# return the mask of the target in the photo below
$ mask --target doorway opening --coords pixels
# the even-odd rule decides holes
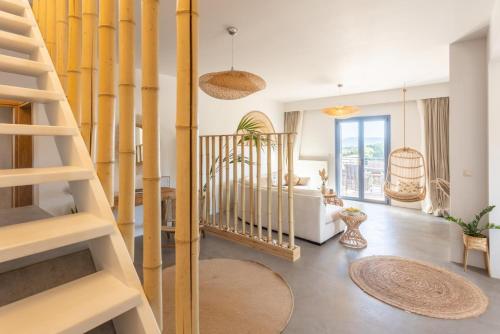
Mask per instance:
[[[2,152],[0,159],[0,169],[8,169],[33,168],[33,137],[25,135],[0,135],[0,152]],[[7,100],[0,100],[0,123],[9,124],[32,124],[32,107],[31,103],[25,103]],[[0,209],[5,209],[29,206],[34,205],[34,190],[32,185],[7,188],[0,188]]]
[[[384,185],[387,162],[390,149],[390,116],[369,116],[365,117],[357,117],[346,119],[337,119],[335,124],[336,150],[336,190],[340,197],[351,200],[389,204],[389,199],[384,196]]]

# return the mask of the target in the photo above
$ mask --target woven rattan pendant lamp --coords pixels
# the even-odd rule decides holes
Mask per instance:
[[[328,107],[322,110],[323,113],[329,116],[334,117],[340,118],[344,117],[351,116],[360,112],[360,110],[358,107],[346,105],[336,105],[338,106]],[[341,90],[343,86],[340,82],[337,86],[338,87],[339,97],[341,94]]]
[[[406,146],[406,88],[403,88],[403,95],[404,141],[403,147],[392,151],[389,156],[385,183],[384,188],[384,192],[386,196],[392,199],[403,202],[415,202],[423,200],[426,194],[426,184],[427,176],[425,160],[422,154],[417,150]]]
[[[227,27],[228,34],[232,37],[232,63],[231,70],[227,71],[207,73],[199,78],[199,87],[208,95],[218,99],[229,100],[239,99],[247,96],[266,88],[266,82],[259,76],[250,72],[234,70],[234,37],[238,31],[237,27]]]

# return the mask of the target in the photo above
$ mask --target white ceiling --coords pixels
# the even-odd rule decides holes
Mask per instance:
[[[336,83],[341,82],[345,85],[342,93],[355,93],[400,87],[405,82],[409,85],[414,85],[446,81],[448,77],[448,45],[464,36],[487,25],[493,5],[494,0],[200,0],[200,75],[207,72],[228,69],[230,64],[231,41],[225,30],[227,25],[234,25],[241,29],[236,39],[236,68],[255,72],[267,80],[268,88],[262,94],[276,100],[287,101],[337,95]],[[160,68],[162,73],[175,75],[175,0],[161,0],[160,25]]]

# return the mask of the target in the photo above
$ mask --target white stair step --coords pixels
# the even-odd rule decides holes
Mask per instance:
[[[14,124],[0,123],[0,134],[7,135],[19,135],[42,136],[70,136],[75,135],[79,133],[77,128],[62,126],[31,125],[19,124]]]
[[[21,58],[4,55],[0,55],[0,71],[11,73],[33,76],[38,76],[52,70],[50,65],[39,62]]]
[[[25,102],[42,102],[42,103],[59,101],[64,99],[64,94],[59,92],[35,89],[13,86],[4,85],[0,85],[0,99],[15,100]]]
[[[13,303],[0,308],[0,328],[2,333],[31,334],[68,333],[84,333],[126,312],[139,305],[141,301],[139,291],[126,286],[107,272],[98,272],[93,274]]]
[[[14,14],[19,15],[23,15],[24,11],[24,5],[21,1],[15,0],[0,0],[0,10],[8,12]]]
[[[68,166],[62,167],[31,168],[13,169],[0,169],[0,188],[4,187],[8,187],[39,184],[51,182],[66,181],[72,181],[85,180],[93,178],[94,174],[93,170],[78,167]]]
[[[6,49],[8,50],[26,53],[30,53],[39,48],[40,44],[36,42],[36,40],[30,37],[22,36],[17,34],[4,31],[0,31],[0,48]]]
[[[25,34],[29,32],[32,26],[29,20],[22,16],[20,16],[3,11],[0,11],[0,29],[1,29],[20,34]]]
[[[0,263],[65,246],[100,237],[110,234],[114,228],[112,222],[107,221],[88,213],[78,213],[65,216],[51,218],[18,224],[8,225],[0,228]]]

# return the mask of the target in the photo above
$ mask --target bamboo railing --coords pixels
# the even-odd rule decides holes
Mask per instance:
[[[70,1],[68,7],[68,37],[69,45],[67,53],[67,90],[68,102],[69,102],[79,128],[81,127],[81,68],[82,46],[82,23],[81,19],[82,15],[82,2],[80,1]],[[48,24],[46,29],[49,29]]]
[[[141,21],[142,79],[141,89],[142,103],[142,124],[144,131],[143,143],[144,147],[143,179],[144,195],[144,237],[143,264],[144,290],[152,308],[160,329],[163,327],[162,276],[161,229],[160,150],[159,115],[158,108],[159,98],[158,94],[159,86],[158,60],[159,24],[159,2],[155,0],[143,0],[141,8]]]
[[[226,239],[238,242],[259,250],[293,261],[300,257],[300,247],[295,245],[293,210],[293,184],[288,184],[286,188],[287,197],[283,197],[283,153],[285,148],[288,153],[289,161],[287,173],[293,176],[293,133],[258,133],[250,134],[216,135],[200,136],[199,169],[200,222],[205,230]],[[287,235],[283,229],[283,210],[287,207]],[[276,160],[277,169],[275,173],[277,180],[277,187],[273,187],[273,164]],[[262,214],[263,208],[267,210],[266,215]],[[266,161],[263,168],[263,156]],[[283,148],[284,141],[288,147]],[[248,173],[249,179],[244,176]]]
[[[120,191],[118,213],[119,226],[132,258],[134,253],[134,210],[135,158],[143,162],[144,180],[144,225],[143,264],[144,290],[160,328],[163,323],[160,211],[160,176],[158,88],[158,34],[159,0],[141,0],[142,102],[144,137],[139,147],[139,156],[134,157],[134,109],[134,54],[135,42],[134,30],[136,16],[134,10],[137,0],[33,0],[33,10],[66,93],[86,146],[96,164],[97,173],[110,205],[114,204],[115,142],[116,69],[118,64],[119,75],[120,139],[119,143]],[[230,187],[230,166],[211,158],[210,152],[222,151],[227,161],[239,142],[232,136],[204,141],[200,138],[200,152],[206,159],[197,157],[198,144],[197,101],[197,68],[198,0],[177,0],[178,83],[177,88],[177,168],[176,285],[176,321],[177,333],[199,333],[198,298],[199,209],[217,226],[229,226],[238,216],[236,209],[225,220],[203,202],[198,203],[197,190],[197,173],[203,180],[203,167],[224,170],[225,174],[219,175],[218,184],[214,178],[207,186],[206,196],[214,199],[210,203],[224,200],[224,211],[229,212],[232,204],[239,200],[230,196],[239,187],[236,179]],[[120,40],[117,54],[117,34]],[[237,165],[232,170],[235,174]]]
[[[55,59],[56,51],[56,5],[55,1],[47,1],[46,8],[46,40],[45,38],[47,48],[52,59]]]
[[[119,195],[121,204],[118,208],[118,226],[132,258],[134,258],[134,251],[135,207],[134,203],[135,197],[136,154],[135,149],[135,138],[136,124],[134,106],[135,74],[135,30],[136,26],[135,19],[135,5],[134,0],[120,0],[119,5],[119,109],[120,116],[119,129]]]
[[[198,145],[198,32],[199,23],[198,0],[178,0],[176,10],[177,42],[177,81],[176,140],[177,144],[176,159],[177,174],[176,205],[176,230],[175,239],[176,243],[175,296],[175,325],[177,334],[196,334],[200,333],[199,317],[199,211],[197,191],[199,178]]]
[[[111,206],[114,204],[114,180],[115,136],[115,115],[116,93],[116,53],[117,4],[117,0],[109,0],[105,1],[99,1],[98,32],[98,61],[99,65],[98,78],[98,116],[97,139],[96,171]],[[71,78],[69,70],[68,73],[68,92],[71,87]]]
[[[68,5],[67,0],[56,0],[56,29],[57,33],[55,37],[56,42],[55,63],[57,72],[63,88],[67,93],[67,72],[68,40]]]
[[[97,84],[97,52],[98,4],[97,0],[83,0],[82,13],[82,45],[81,80],[81,133],[87,148],[93,160],[95,160],[95,151],[96,143],[95,143],[97,124],[96,90]]]

